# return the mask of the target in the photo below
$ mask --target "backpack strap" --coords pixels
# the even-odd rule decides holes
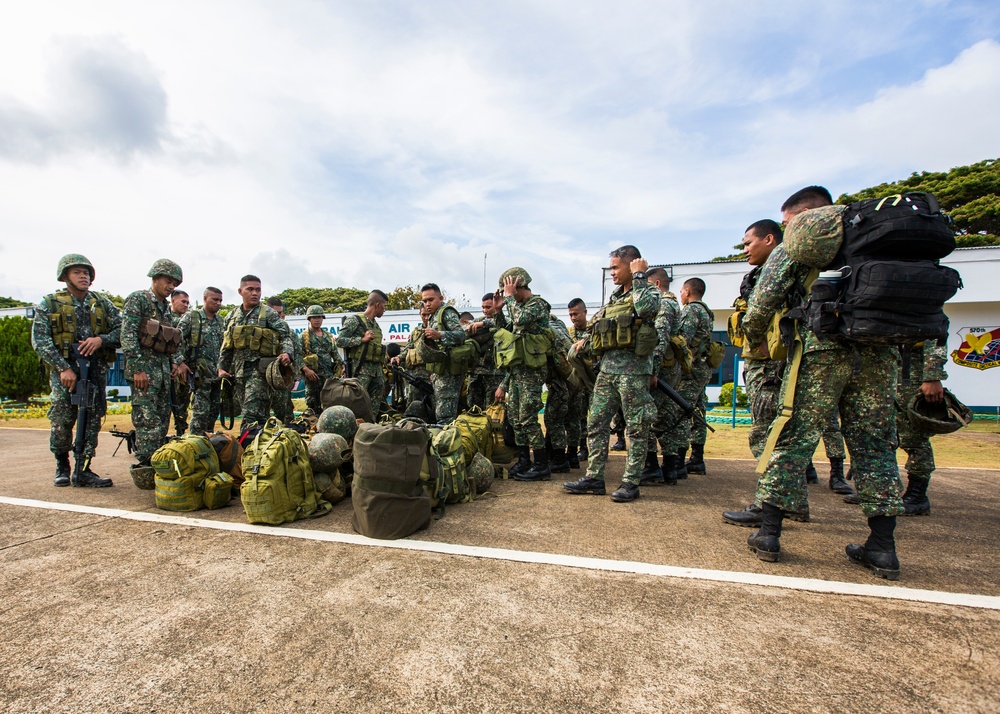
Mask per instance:
[[[756,472],[759,476],[764,473],[777,441],[793,414],[793,407],[798,375],[801,364],[804,345],[798,330],[794,328],[794,336],[792,344],[789,349],[789,366],[786,370],[783,387],[785,391],[781,409],[769,428],[768,437],[763,451],[758,461]]]

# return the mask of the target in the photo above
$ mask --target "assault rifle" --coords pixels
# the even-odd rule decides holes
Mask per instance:
[[[714,429],[705,419],[701,412],[680,395],[675,389],[665,382],[658,379],[655,388],[659,389],[664,394],[680,407],[685,416],[694,419],[695,423],[702,424],[710,431],[714,433]]]
[[[127,446],[128,454],[132,454],[136,449],[136,431],[133,429],[128,432],[121,431],[114,427],[112,427],[109,432],[112,436],[116,437],[120,440],[112,456],[115,456],[123,443]]]
[[[422,401],[429,418],[427,423],[434,423],[435,419],[434,409],[432,407],[433,402],[434,388],[430,381],[405,370],[394,364],[390,364],[394,377],[400,377],[419,391],[422,396]]]
[[[89,422],[94,385],[92,385],[89,376],[91,358],[80,353],[77,345],[72,345],[71,354],[75,359],[79,370],[79,377],[76,382],[74,393],[71,396],[71,404],[78,408],[76,431],[74,445],[75,467],[74,478],[86,469],[87,465],[85,461],[86,433]]]

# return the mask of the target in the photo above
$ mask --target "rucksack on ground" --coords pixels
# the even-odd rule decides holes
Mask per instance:
[[[422,485],[421,472],[427,452],[429,433],[426,427],[412,420],[405,420],[399,424],[361,424],[354,440],[354,464],[355,472],[352,486],[353,526],[357,532],[368,537],[383,539],[395,539],[405,537],[428,526],[431,519],[431,499]]]
[[[315,486],[306,445],[297,431],[283,427],[275,418],[270,418],[244,452],[242,465],[245,481],[240,488],[240,496],[249,522],[254,524],[277,525],[305,518],[319,517],[330,512],[332,505],[321,497]]]
[[[370,423],[375,421],[370,397],[367,391],[357,379],[351,378],[342,378],[330,377],[324,383],[320,394],[321,405],[324,410],[331,406],[338,405],[346,406],[354,413],[355,417]]]
[[[208,438],[197,434],[189,434],[180,438],[169,441],[153,453],[150,463],[155,472],[155,500],[158,508],[173,511],[193,511],[205,507],[204,487],[206,479],[220,471],[219,461],[215,450]]]
[[[493,435],[492,420],[479,407],[474,405],[468,410],[457,417],[454,422],[461,435],[466,466],[470,465],[476,453],[481,453],[489,459],[492,457],[493,445]]]
[[[502,402],[494,402],[485,411],[491,422],[493,443],[490,458],[494,463],[506,464],[516,459],[518,455],[514,439],[513,430],[508,417],[506,405]]]
[[[244,481],[242,473],[242,456],[244,450],[237,436],[224,432],[217,432],[208,437],[216,451],[219,461],[221,472],[227,473],[232,477],[235,487],[239,487]]]

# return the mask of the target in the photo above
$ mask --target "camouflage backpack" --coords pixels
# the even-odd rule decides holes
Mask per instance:
[[[206,479],[219,472],[220,466],[216,451],[207,437],[195,434],[189,434],[180,438],[169,441],[154,452],[150,463],[155,472],[155,500],[158,508],[173,511],[193,511],[206,507],[204,492]]]
[[[474,405],[467,411],[461,414],[455,419],[454,424],[460,432],[466,466],[470,464],[476,453],[481,453],[489,459],[492,458],[493,445],[492,420],[479,407]]]
[[[431,501],[432,507],[441,509],[442,516],[445,504],[464,503],[474,500],[476,496],[475,485],[469,482],[466,472],[465,452],[463,446],[461,433],[453,423],[444,427],[432,427],[430,444],[424,459],[420,474],[421,482]]]

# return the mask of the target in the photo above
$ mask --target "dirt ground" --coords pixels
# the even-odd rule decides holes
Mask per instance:
[[[0,572],[3,582],[0,696],[7,711],[211,712],[248,711],[456,712],[873,711],[996,712],[1000,682],[1000,610],[604,571],[214,530],[193,525],[156,523],[0,503]],[[754,484],[753,462],[714,459],[706,476],[694,476],[675,487],[646,487],[635,504],[613,504],[608,497],[569,496],[554,482],[531,484],[497,482],[492,496],[453,508],[415,540],[894,587],[1000,596],[999,471],[940,469],[931,484],[932,516],[901,520],[897,533],[903,578],[893,585],[876,579],[844,558],[843,545],[865,537],[863,516],[822,485],[811,487],[812,523],[786,525],[781,563],[765,564],[748,552],[745,529],[724,525],[719,511],[746,504]],[[54,489],[45,431],[0,429],[0,496],[156,513],[152,493],[135,490],[127,474],[128,456],[103,444],[94,469],[116,481],[110,490]],[[281,527],[351,534],[349,500],[325,517]],[[191,513],[191,519],[246,523],[237,499],[228,509]],[[612,456],[608,483],[616,484],[625,459]]]

